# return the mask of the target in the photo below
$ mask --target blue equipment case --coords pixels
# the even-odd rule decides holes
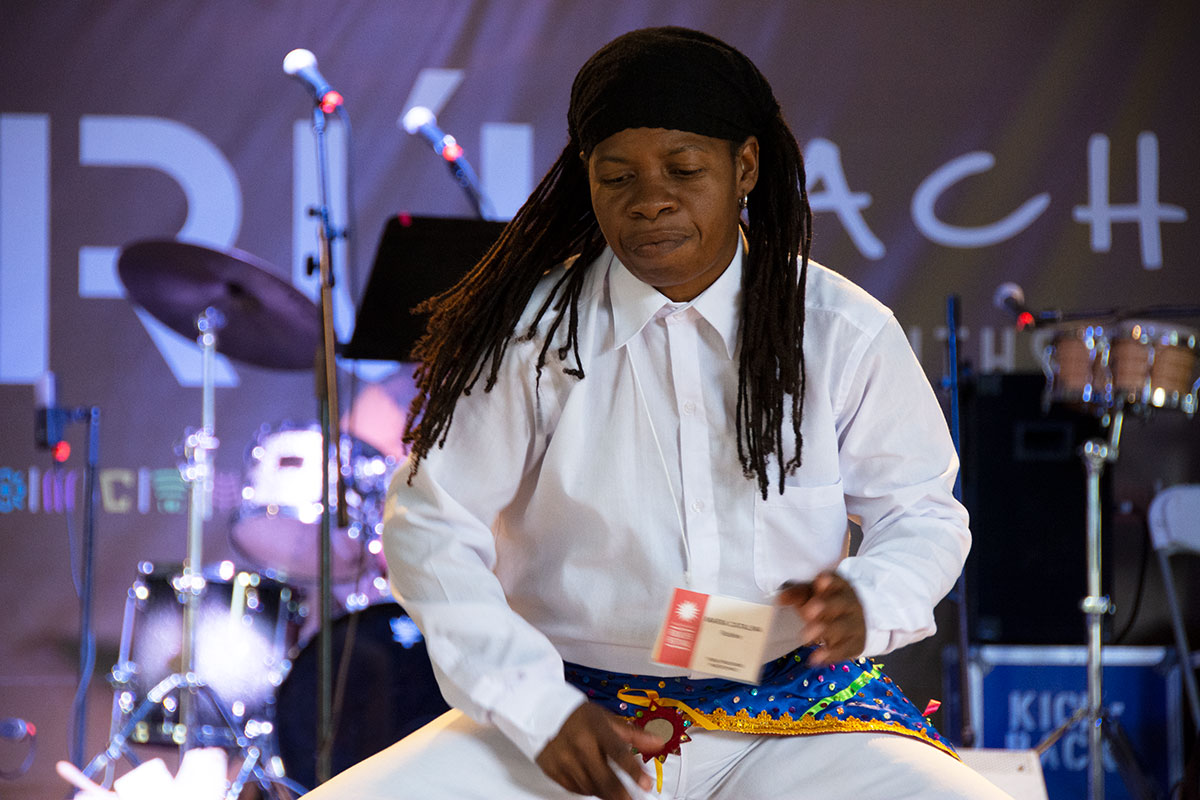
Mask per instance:
[[[1015,749],[1032,749],[1087,703],[1085,646],[1016,646],[982,645],[969,650],[968,675],[976,747]],[[1183,765],[1181,676],[1180,665],[1173,648],[1112,646],[1103,648],[1103,705],[1118,721],[1146,775],[1164,796],[1181,780]],[[1086,797],[1088,745],[1084,723],[1077,723],[1043,753],[1041,759],[1049,800],[1075,800]],[[1105,757],[1105,798],[1120,800],[1131,797],[1111,757]],[[953,647],[944,651],[947,698],[954,698],[959,668]],[[949,719],[957,719],[958,709],[949,708]],[[952,728],[950,723],[943,723],[942,731]]]

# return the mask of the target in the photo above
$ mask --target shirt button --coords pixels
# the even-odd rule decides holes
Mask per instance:
[[[700,500],[695,500],[691,505],[692,510],[697,513],[702,513],[705,507],[704,502]]]
[[[685,414],[690,415],[694,414],[696,409],[696,404],[692,401],[688,400],[683,405],[683,410]]]

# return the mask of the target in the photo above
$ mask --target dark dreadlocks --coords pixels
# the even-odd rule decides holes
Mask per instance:
[[[418,394],[412,403],[404,438],[411,445],[412,475],[431,448],[444,443],[459,397],[469,394],[483,375],[485,392],[494,387],[506,349],[512,338],[533,339],[548,312],[551,317],[535,367],[539,380],[555,336],[565,324],[566,334],[557,350],[566,372],[582,380],[585,376],[578,340],[578,302],[588,269],[606,244],[592,209],[584,155],[607,136],[631,126],[671,128],[722,138],[740,146],[750,134],[759,138],[760,178],[747,198],[748,254],[743,263],[737,415],[737,454],[746,477],[755,477],[765,498],[769,486],[768,460],[776,459],[780,493],[785,475],[799,467],[805,375],[803,354],[804,294],[812,223],[801,153],[765,78],[741,52],[708,35],[676,27],[633,31],[611,42],[590,58],[574,80],[569,115],[570,140],[556,162],[487,253],[458,285],[418,306],[418,312],[431,313],[426,332],[414,349]],[[537,285],[551,268],[567,263],[527,330],[515,330]],[[795,452],[785,460],[782,432],[786,416],[795,437]]]

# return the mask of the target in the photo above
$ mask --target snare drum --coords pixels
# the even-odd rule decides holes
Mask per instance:
[[[247,451],[242,504],[230,531],[233,547],[258,568],[272,570],[288,579],[309,580],[319,578],[322,462],[323,440],[319,426],[298,427],[286,425],[273,427],[265,426]],[[378,532],[388,480],[395,466],[394,460],[383,456],[368,445],[349,436],[341,436],[341,472],[345,481],[347,510],[351,524],[346,529],[331,525],[332,580],[349,581],[378,572]],[[330,507],[336,507],[336,470],[330,463]]]
[[[1200,380],[1196,374],[1198,335],[1194,329],[1157,321],[1129,320],[1122,323],[1113,333],[1109,358],[1114,400],[1139,411],[1147,411],[1157,408],[1182,410],[1190,416],[1195,411]]]
[[[236,738],[254,725],[271,722],[275,694],[291,667],[287,652],[295,644],[298,627],[298,605],[290,586],[250,572],[236,570],[227,562],[219,568],[206,571],[194,628],[196,646],[194,657],[195,675],[217,694],[222,710],[207,693],[196,694],[196,743],[205,746],[236,746]],[[179,568],[157,569],[145,562],[129,592],[118,664],[111,670],[116,688],[115,711],[126,723],[156,685],[172,675],[182,673],[183,609]],[[132,739],[138,743],[180,744],[185,734],[176,695],[168,694],[133,730]],[[226,722],[232,722],[239,730],[231,731]]]

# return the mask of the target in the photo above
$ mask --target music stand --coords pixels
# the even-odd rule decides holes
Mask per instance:
[[[425,330],[427,315],[413,313],[413,309],[423,301],[450,288],[462,278],[499,237],[506,223],[478,219],[422,217],[399,214],[388,219],[382,232],[369,278],[357,312],[354,333],[341,352],[343,358],[410,362],[412,348]]]

